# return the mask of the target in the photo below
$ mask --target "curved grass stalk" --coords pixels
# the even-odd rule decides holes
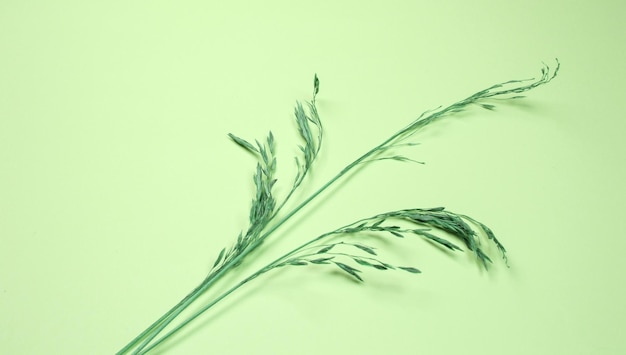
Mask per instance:
[[[445,239],[429,233],[430,228],[402,228],[392,225],[383,225],[385,221],[400,220],[405,220],[421,227],[433,227],[445,231],[450,232],[464,241],[469,250],[474,250],[486,267],[487,261],[491,261],[477,245],[475,232],[458,217],[462,217],[480,225],[485,233],[489,234],[490,230],[484,225],[469,217],[444,210],[444,208],[434,208],[430,209],[414,209],[394,211],[385,213],[362,219],[321,235],[295,248],[256,271],[217,297],[180,323],[174,328],[143,350],[139,354],[146,353],[174,335],[192,321],[207,311],[235,291],[244,285],[269,271],[286,266],[296,266],[333,264],[346,273],[362,283],[363,279],[359,274],[361,270],[335,260],[339,258],[347,259],[353,261],[357,264],[379,270],[394,270],[398,269],[412,273],[421,273],[417,268],[402,266],[395,266],[380,260],[377,253],[373,247],[358,243],[343,241],[327,243],[319,243],[324,240],[340,235],[354,235],[365,232],[387,232],[394,237],[401,238],[411,234],[425,238],[453,251],[463,251],[460,247]],[[343,246],[352,248],[357,252],[334,252]],[[505,250],[494,236],[493,239],[500,248],[503,257],[505,257]]]
[[[453,243],[429,232],[431,228],[446,232],[460,239],[485,267],[492,261],[480,247],[479,234],[463,220],[471,221],[492,242],[496,245],[506,260],[505,249],[488,227],[474,219],[467,216],[446,211],[442,208],[398,210],[363,219],[322,235],[298,247],[257,271],[214,299],[193,315],[181,322],[165,335],[157,338],[183,311],[230,270],[236,267],[267,238],[293,216],[332,185],[359,165],[387,159],[406,161],[413,160],[397,155],[389,155],[392,148],[416,145],[405,141],[421,128],[445,116],[459,112],[474,104],[491,111],[495,106],[484,102],[490,99],[520,99],[520,94],[547,83],[556,77],[561,64],[557,61],[554,71],[544,64],[539,79],[512,80],[491,86],[453,104],[425,112],[412,122],[350,163],[315,192],[279,219],[279,213],[304,180],[320,150],[322,139],[322,126],[318,115],[315,98],[319,91],[319,82],[317,74],[314,78],[313,99],[308,104],[310,115],[306,114],[302,105],[297,103],[295,114],[299,133],[304,142],[300,149],[303,155],[302,160],[296,157],[297,173],[290,191],[278,206],[272,192],[275,182],[276,163],[273,134],[270,132],[265,143],[256,142],[256,146],[237,136],[229,134],[233,141],[257,157],[259,161],[254,179],[257,192],[250,211],[250,225],[245,233],[240,233],[233,247],[222,249],[207,276],[195,289],[123,348],[117,354],[144,354],[173,335],[194,319],[243,285],[270,270],[287,265],[333,264],[358,281],[362,281],[359,271],[345,262],[350,262],[380,270],[398,269],[414,273],[421,272],[413,267],[396,267],[372,257],[377,255],[372,247],[344,241],[320,245],[314,244],[325,238],[340,235],[352,235],[364,232],[380,232],[402,238],[409,234],[419,236],[453,251],[462,249]],[[331,252],[332,249],[349,246],[371,255],[363,257],[353,253]],[[404,228],[384,223],[393,219],[417,225],[423,228]],[[322,248],[313,253],[297,254],[314,247]],[[351,259],[342,263],[335,259]]]

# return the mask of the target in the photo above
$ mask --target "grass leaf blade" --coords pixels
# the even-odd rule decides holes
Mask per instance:
[[[336,265],[344,271],[352,276],[358,280],[362,282],[363,282],[363,279],[356,273],[361,271],[340,262],[334,262],[335,266]]]
[[[260,154],[259,150],[250,143],[242,138],[238,137],[231,133],[228,133],[228,136],[236,143],[240,146],[254,154]]]

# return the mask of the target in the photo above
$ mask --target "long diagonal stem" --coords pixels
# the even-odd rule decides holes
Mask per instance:
[[[267,272],[275,268],[283,261],[301,250],[325,237],[333,234],[333,232],[323,234],[297,247],[268,264],[241,281],[237,284],[217,297],[183,321],[167,333],[158,339],[137,354],[144,354],[172,336],[189,323],[214,306],[223,299],[250,281]]]

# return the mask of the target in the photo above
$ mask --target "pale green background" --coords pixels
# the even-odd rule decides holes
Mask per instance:
[[[272,129],[279,143],[279,179],[290,182],[296,141],[292,115],[293,103],[310,97],[312,77],[316,71],[321,79],[319,106],[328,138],[311,186],[318,186],[345,164],[428,109],[453,102],[498,81],[537,76],[542,60],[553,66],[555,56],[564,64],[559,77],[516,105],[502,105],[494,112],[475,110],[431,127],[419,137],[421,145],[405,153],[427,165],[386,162],[364,169],[274,238],[262,259],[322,232],[364,216],[399,208],[444,206],[480,219],[492,227],[510,251],[510,270],[498,261],[490,273],[483,272],[462,253],[451,258],[424,243],[408,240],[395,246],[389,260],[422,268],[423,275],[367,273],[368,282],[360,286],[324,269],[293,268],[259,280],[231,298],[172,347],[166,354],[620,354],[626,352],[624,274],[626,171],[624,167],[626,28],[623,1],[294,1],[218,2],[202,1],[0,1],[0,354],[112,354],[198,284],[219,251],[246,225],[254,161],[226,139],[228,131],[253,140]]]

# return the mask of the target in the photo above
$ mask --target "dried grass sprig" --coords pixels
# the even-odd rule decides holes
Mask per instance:
[[[279,203],[272,192],[276,182],[275,174],[277,166],[274,136],[271,131],[263,143],[257,141],[253,144],[242,138],[228,134],[234,142],[257,158],[256,172],[253,177],[256,192],[251,204],[248,228],[240,233],[232,246],[221,250],[212,265],[212,269],[201,283],[181,301],[120,350],[118,354],[145,354],[175,334],[185,326],[243,285],[270,271],[290,266],[327,265],[338,269],[357,282],[363,282],[362,268],[381,271],[396,270],[417,274],[421,271],[415,267],[394,265],[382,259],[375,247],[354,240],[365,234],[373,234],[396,239],[420,238],[453,252],[464,250],[457,243],[461,242],[486,269],[492,260],[481,246],[481,239],[485,239],[495,245],[506,262],[506,251],[491,229],[474,218],[449,211],[442,207],[402,209],[379,214],[350,223],[314,238],[286,253],[240,281],[225,292],[217,296],[163,335],[164,330],[185,310],[227,273],[235,268],[267,238],[294,215],[338,180],[354,170],[355,166],[386,160],[418,162],[401,155],[393,154],[392,150],[417,144],[408,140],[423,127],[439,119],[463,111],[473,104],[492,111],[496,106],[488,101],[492,99],[505,100],[523,98],[520,94],[547,83],[556,77],[561,64],[557,60],[554,71],[544,64],[539,79],[512,80],[493,85],[451,105],[424,112],[415,120],[347,165],[320,188],[286,213],[280,213],[305,179],[319,154],[323,138],[323,129],[316,105],[316,97],[319,92],[319,78],[314,76],[312,100],[304,105],[297,101],[294,113],[299,135],[303,142],[299,147],[301,155],[295,157],[296,173],[288,194]]]

